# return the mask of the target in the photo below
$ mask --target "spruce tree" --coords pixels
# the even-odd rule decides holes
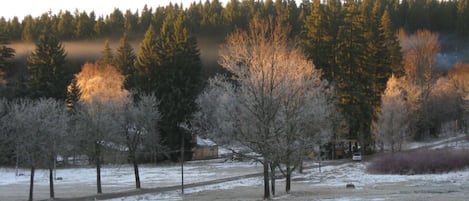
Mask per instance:
[[[181,135],[185,140],[186,150],[191,150],[191,137],[185,134],[186,131],[182,130],[179,126],[181,123],[185,123],[196,109],[195,99],[200,89],[201,82],[200,78],[201,64],[197,42],[195,38],[189,35],[187,24],[187,17],[183,14],[176,15],[168,15],[164,21],[158,38],[151,27],[148,30],[142,43],[140,51],[136,61],[136,66],[137,88],[141,90],[145,93],[153,93],[160,100],[159,107],[162,117],[159,123],[161,132],[162,140],[169,149],[173,151],[178,150],[181,145]],[[179,155],[172,155],[171,158],[176,159]]]
[[[61,42],[54,33],[50,33],[45,29],[40,36],[35,49],[28,58],[28,71],[30,76],[27,82],[30,97],[36,98],[43,97],[60,99],[65,100],[67,90],[67,86],[71,79],[71,75],[66,68],[66,57],[67,55]]]
[[[128,89],[132,88],[135,85],[133,76],[135,73],[134,65],[136,57],[136,56],[132,47],[129,43],[127,33],[124,33],[124,34],[120,40],[118,50],[117,48],[116,54],[114,60],[114,64],[120,72],[126,79],[124,85],[125,88]]]
[[[156,87],[156,78],[157,74],[155,72],[156,67],[160,61],[157,57],[157,52],[161,50],[159,50],[157,44],[157,37],[155,33],[154,29],[151,24],[147,29],[143,40],[140,46],[140,50],[137,57],[135,61],[135,73],[131,79],[135,80],[136,88],[147,94],[153,94]]]
[[[161,38],[159,42],[160,51],[158,57],[160,60],[160,65],[156,68],[158,77],[157,78],[156,97],[160,100],[159,111],[163,114],[160,122],[162,138],[163,140],[171,150],[179,149],[181,145],[181,136],[184,136],[186,150],[192,150],[191,137],[187,135],[185,131],[180,128],[179,124],[186,122],[196,110],[196,105],[195,100],[200,89],[201,82],[200,78],[201,64],[196,38],[189,35],[187,24],[187,18],[183,13],[174,18],[168,16],[164,22],[160,34]],[[179,156],[173,156],[174,159]]]
[[[332,79],[332,68],[335,67],[330,65],[332,60],[333,48],[331,45],[332,37],[331,39],[331,34],[327,32],[327,24],[326,14],[323,9],[321,5],[320,0],[314,0],[311,9],[311,14],[306,17],[305,30],[305,38],[303,41],[303,45],[309,60],[313,60],[316,67],[323,70],[323,78],[330,80]]]
[[[370,67],[367,58],[367,53],[366,40],[364,36],[365,30],[364,16],[359,11],[358,3],[352,0],[348,0],[344,5],[344,19],[343,24],[339,27],[338,40],[339,40],[336,58],[338,67],[337,82],[337,90],[339,90],[340,105],[343,113],[349,124],[349,138],[359,139],[363,147],[369,136],[369,127],[371,123],[373,112],[369,98],[371,82],[370,77]]]
[[[7,38],[0,35],[0,81],[2,80],[5,72],[9,66],[12,62],[11,60],[15,55],[15,51],[14,49],[7,46],[9,43],[10,42],[6,39]]]
[[[103,67],[107,65],[113,65],[113,55],[112,50],[109,45],[109,40],[106,40],[105,43],[104,49],[101,53],[101,55],[97,62],[100,67]]]

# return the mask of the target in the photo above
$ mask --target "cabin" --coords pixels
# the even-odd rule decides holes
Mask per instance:
[[[193,153],[192,160],[202,160],[213,159],[218,158],[218,145],[209,139],[205,139],[199,136],[195,136],[196,145],[193,148]]]

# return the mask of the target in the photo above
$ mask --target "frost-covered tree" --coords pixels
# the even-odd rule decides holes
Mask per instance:
[[[9,132],[15,137],[17,156],[22,156],[29,166],[31,171],[30,180],[30,185],[29,200],[32,201],[33,199],[34,176],[36,168],[45,167],[49,167],[50,197],[54,199],[54,183],[53,170],[55,161],[60,147],[67,128],[67,116],[65,112],[65,105],[52,99],[41,99],[37,100],[21,99],[10,104],[9,112],[4,122],[8,132]]]
[[[407,105],[403,92],[398,83],[403,81],[401,79],[391,76],[387,83],[387,87],[382,97],[381,112],[377,116],[377,120],[375,120],[373,126],[375,130],[375,136],[382,151],[385,146],[390,146],[391,152],[400,151],[404,142],[407,137],[407,131],[409,116]]]
[[[80,97],[78,113],[78,120],[79,124],[77,129],[81,131],[80,136],[85,144],[87,154],[92,158],[95,163],[97,172],[97,192],[102,194],[101,179],[101,170],[103,146],[112,140],[118,138],[118,128],[116,120],[117,111],[122,110],[125,105],[129,102],[127,91],[123,89],[124,77],[111,65],[101,66],[97,64],[88,63],[83,66],[82,71],[75,76],[77,85],[81,93]]]
[[[160,115],[157,108],[158,107],[156,97],[152,95],[141,95],[135,103],[126,104],[122,109],[118,111],[118,115],[115,116],[117,121],[119,132],[122,136],[128,149],[128,158],[134,167],[134,171],[136,186],[137,190],[141,188],[141,185],[139,173],[137,154],[144,150],[143,146],[145,141],[151,142],[151,148],[157,148],[160,144],[158,128],[157,127],[157,122],[159,121]]]
[[[198,101],[201,111],[197,116],[196,125],[201,128],[220,144],[240,144],[263,156],[255,159],[262,163],[264,168],[264,199],[270,199],[269,178],[269,165],[283,163],[287,167],[285,173],[288,177],[298,162],[299,156],[310,144],[310,139],[320,133],[312,128],[320,125],[318,119],[322,120],[325,117],[318,113],[313,114],[318,107],[327,107],[324,101],[322,92],[324,85],[319,78],[321,73],[314,68],[313,64],[302,55],[302,51],[294,46],[288,37],[290,29],[272,18],[265,20],[255,18],[251,23],[248,31],[237,30],[228,36],[227,41],[221,50],[219,63],[233,75],[231,80],[226,77],[219,76],[211,79],[207,88],[199,97]],[[290,187],[286,187],[287,193]]]
[[[127,98],[128,92],[121,87],[125,79],[123,75],[113,66],[109,65],[104,66],[100,66],[95,63],[87,63],[83,65],[81,72],[75,75],[76,83],[79,89],[80,93],[80,100],[84,101],[89,103],[94,101],[98,101],[102,103],[113,100],[123,100]]]

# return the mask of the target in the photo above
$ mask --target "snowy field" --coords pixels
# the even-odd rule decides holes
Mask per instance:
[[[424,199],[429,200],[465,200],[469,192],[469,170],[435,175],[374,175],[366,173],[366,162],[351,162],[340,165],[334,166],[323,166],[320,173],[318,168],[305,170],[304,174],[296,174],[293,179],[292,186],[292,194],[284,194],[284,180],[278,180],[277,185],[277,195],[273,200],[325,200],[348,201],[371,200],[375,201],[388,200],[420,200]],[[263,183],[261,178],[253,178],[249,179],[243,179],[238,181],[187,189],[182,197],[179,191],[155,194],[147,194],[143,195],[112,199],[107,201],[118,201],[149,200],[155,201],[172,200],[238,200],[240,201],[261,200],[262,196]],[[345,186],[350,183],[354,184],[356,189],[346,189]]]
[[[224,160],[212,160],[210,161],[197,161],[185,163],[184,168],[184,181],[186,184],[242,175],[261,172],[262,168],[261,164],[250,162],[224,162]],[[96,191],[96,168],[69,168],[65,169],[58,169],[55,175],[63,180],[55,180],[56,196],[61,198],[94,195]],[[170,165],[142,165],[139,169],[142,188],[152,188],[179,185],[181,181],[181,170],[179,164],[172,164]],[[15,170],[11,168],[0,168],[0,201],[21,200],[26,200],[29,191],[29,169],[20,169],[19,173],[23,176],[15,176]],[[102,185],[104,193],[133,190],[135,185],[133,169],[130,165],[122,165],[118,166],[104,166],[101,171],[102,175]],[[44,199],[48,198],[49,173],[48,170],[37,170],[35,174],[35,182],[34,197],[38,199]]]
[[[382,175],[370,174],[366,172],[366,159],[361,162],[355,162],[348,160],[324,162],[321,168],[305,169],[303,175],[295,172],[292,181],[292,191],[289,195],[284,193],[284,179],[277,180],[277,193],[272,200],[307,201],[311,200],[326,201],[347,201],[418,200],[432,201],[443,200],[455,201],[466,200],[469,193],[469,169],[456,172],[441,174],[415,175]],[[262,200],[263,190],[263,181],[261,177],[255,177],[199,187],[186,188],[183,196],[179,190],[110,199],[109,201],[165,201],[186,200],[197,201],[216,200],[225,201],[234,200],[241,201]],[[195,161],[185,163],[184,170],[185,184],[193,183],[263,172],[261,164],[250,162],[236,162],[220,160],[211,160],[207,161]],[[56,197],[61,198],[81,197],[95,194],[96,190],[95,182],[96,177],[94,168],[72,168],[68,169],[59,169],[56,176],[64,179],[55,181],[56,186]],[[144,165],[139,169],[143,188],[152,188],[170,186],[176,186],[180,184],[180,167],[177,163],[168,165]],[[0,201],[7,201],[26,200],[29,188],[29,169],[19,170],[24,176],[15,176],[15,170],[10,168],[0,168]],[[105,166],[102,170],[103,193],[130,191],[134,189],[134,180],[133,169],[128,164],[118,166]],[[425,144],[412,144],[408,147],[448,148],[446,147],[469,149],[469,144],[465,138],[458,137]],[[43,200],[48,198],[48,170],[38,170],[36,174],[34,200]],[[355,185],[356,189],[346,189],[345,185],[350,183]],[[317,163],[309,162],[308,166],[317,165]]]

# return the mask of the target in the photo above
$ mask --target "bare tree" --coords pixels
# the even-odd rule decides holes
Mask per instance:
[[[157,108],[157,101],[155,96],[151,95],[145,95],[138,97],[138,101],[135,103],[126,104],[125,107],[120,110],[116,116],[119,128],[119,132],[125,140],[128,150],[128,160],[133,163],[134,171],[136,188],[140,190],[141,185],[138,166],[137,153],[142,150],[143,141],[148,140],[152,142],[152,146],[156,147],[160,145],[157,124],[158,120],[159,122],[160,114]]]
[[[53,170],[59,145],[60,138],[65,135],[67,123],[67,116],[65,112],[65,105],[58,102],[52,99],[42,99],[36,100],[22,99],[10,104],[10,111],[7,118],[6,124],[8,131],[14,134],[11,136],[16,136],[17,147],[17,154],[25,157],[31,170],[29,200],[33,201],[34,174],[36,168],[43,166],[48,166],[49,170],[50,192],[50,197],[54,198]],[[48,161],[45,165],[43,161]]]
[[[421,139],[429,136],[432,132],[433,123],[431,120],[431,107],[429,107],[431,92],[438,77],[435,70],[436,64],[436,57],[440,50],[440,45],[438,41],[438,35],[427,30],[418,30],[415,34],[408,36],[401,30],[399,34],[399,38],[404,56],[405,80],[404,90],[407,91],[409,90],[418,91],[418,96],[409,91],[406,95],[413,96],[414,99],[407,98],[412,105],[411,112],[412,116],[409,120],[411,121],[410,126],[410,130],[416,140]],[[416,108],[419,110],[412,110]]]
[[[384,149],[384,145],[390,146],[391,152],[395,152],[396,149],[400,151],[403,143],[407,137],[406,135],[408,124],[408,120],[409,116],[407,103],[404,99],[404,95],[402,90],[399,85],[399,82],[402,82],[402,79],[391,76],[387,83],[387,87],[382,98],[381,112],[378,115],[377,120],[373,121],[374,132],[381,149],[382,151]]]
[[[97,176],[97,193],[102,193],[101,180],[101,170],[103,146],[112,140],[118,138],[118,127],[116,121],[117,111],[123,110],[124,106],[129,103],[128,92],[123,89],[124,78],[114,67],[109,65],[103,66],[99,66],[98,64],[86,63],[83,67],[81,72],[76,75],[77,85],[81,93],[80,96],[78,115],[80,124],[78,130],[81,131],[81,136],[84,142],[87,142],[88,155],[93,157],[96,166]]]
[[[201,111],[197,116],[195,125],[202,129],[220,144],[240,144],[259,154],[255,159],[262,163],[264,168],[264,199],[270,199],[269,178],[269,165],[283,163],[288,163],[286,174],[291,174],[292,167],[297,165],[298,158],[292,157],[308,145],[306,136],[313,136],[317,134],[314,130],[312,124],[317,123],[314,117],[312,108],[325,106],[322,101],[317,101],[324,86],[319,78],[320,72],[314,68],[314,65],[303,56],[301,50],[294,46],[288,37],[290,28],[272,19],[262,20],[255,18],[250,24],[249,31],[238,30],[228,36],[226,44],[221,49],[219,63],[233,75],[231,79],[219,76],[211,79],[209,85],[199,97],[198,101]],[[307,120],[303,118],[314,118]]]

